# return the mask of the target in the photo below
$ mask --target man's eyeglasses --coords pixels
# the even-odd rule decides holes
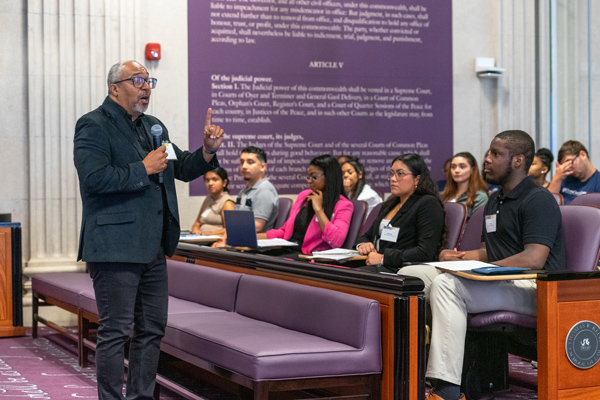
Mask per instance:
[[[152,90],[156,87],[157,79],[155,78],[150,78],[152,77],[144,78],[139,76],[135,76],[130,78],[129,78],[121,80],[122,81],[112,82],[115,84],[121,83],[130,80],[135,88],[142,88],[145,82],[149,85]]]
[[[306,177],[306,180],[310,182],[311,181],[315,181],[320,177],[324,175],[324,173],[321,173],[321,174],[314,176],[310,176],[310,175]]]
[[[402,171],[398,170],[400,171],[389,171],[387,174],[388,179],[390,179],[395,176],[397,179],[401,179],[405,176],[407,175],[411,175],[413,174],[406,172]]]

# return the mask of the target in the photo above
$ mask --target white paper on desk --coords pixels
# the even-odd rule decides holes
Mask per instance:
[[[257,245],[259,248],[266,247],[271,247],[290,246],[297,246],[298,244],[294,242],[288,241],[283,239],[279,239],[275,238],[277,239],[263,239],[257,240]]]
[[[498,265],[472,260],[466,260],[462,261],[453,261],[433,262],[429,262],[425,264],[430,265],[443,269],[453,271],[469,271],[475,268],[486,267],[499,267]]]
[[[325,259],[339,261],[351,258],[360,255],[358,251],[340,248],[332,249],[321,251],[314,251],[311,256],[305,257],[308,259]]]
[[[215,235],[206,235],[190,234],[180,235],[180,241],[192,241],[190,240],[197,241],[201,241],[205,240],[205,241],[222,239],[221,238],[221,236]]]

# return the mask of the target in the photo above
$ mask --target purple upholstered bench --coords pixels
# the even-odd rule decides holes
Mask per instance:
[[[168,260],[169,288],[169,315],[166,333],[162,346],[163,351],[253,390],[255,399],[267,399],[270,391],[362,385],[367,386],[371,397],[376,399],[380,396],[381,364],[381,329],[379,303],[373,300],[329,290],[268,278],[248,275],[176,261]],[[60,327],[45,320],[37,315],[38,299],[79,314],[79,335],[72,338],[78,341],[80,364],[85,365],[87,358],[87,349],[96,347],[88,339],[89,321],[97,321],[97,311],[92,281],[87,273],[58,273],[38,275],[32,278],[34,301],[34,330],[38,320],[60,331]]]
[[[78,336],[65,328],[49,321],[39,315],[40,299],[46,303],[58,306],[68,311],[78,314],[79,308],[79,294],[83,291],[93,288],[92,281],[88,273],[68,272],[62,273],[52,273],[36,275],[32,277],[32,291],[33,295],[32,312],[32,336],[36,339],[39,321],[76,341]]]
[[[238,284],[242,274],[178,261],[168,260],[169,298],[169,320],[175,315],[195,313],[214,312],[230,312],[234,310],[236,296],[238,288]]]
[[[254,399],[267,399],[269,391],[290,390],[297,388],[367,385],[372,398],[379,398],[381,371],[381,328],[379,303],[373,300],[329,290],[257,276],[243,275],[240,280],[234,312],[220,313],[206,313],[197,319],[184,315],[170,315],[165,337],[160,347],[166,352],[209,371],[220,374],[249,389],[254,389]]]

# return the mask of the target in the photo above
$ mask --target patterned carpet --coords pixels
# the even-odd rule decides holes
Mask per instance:
[[[0,399],[19,399],[23,398],[64,400],[73,398],[96,399],[96,379],[93,361],[88,368],[81,368],[77,363],[75,343],[46,327],[40,327],[38,339],[32,339],[30,329],[25,337],[0,339]],[[495,400],[537,400],[536,390],[526,389],[535,387],[537,379],[537,372],[530,363],[515,357],[510,357],[510,377],[520,383],[520,387],[512,386],[510,391],[495,394]],[[205,384],[191,376],[184,376],[185,372],[166,361],[166,371],[187,383],[198,395],[211,400],[233,400],[239,398],[236,394]],[[166,390],[162,390],[160,400],[173,400],[183,398]],[[493,398],[486,396],[479,400]]]

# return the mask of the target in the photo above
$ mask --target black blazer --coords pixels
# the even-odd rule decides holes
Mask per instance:
[[[440,201],[432,195],[422,195],[412,194],[390,222],[391,226],[400,228],[396,243],[382,240],[379,241],[379,253],[384,255],[383,265],[391,267],[401,268],[405,262],[427,262],[436,260],[441,246],[445,223],[445,214],[444,209]],[[379,236],[379,228],[381,220],[399,203],[400,199],[396,197],[385,202],[372,225],[364,235],[357,239],[356,244],[371,242],[375,244]]]
[[[177,160],[168,162],[168,166],[163,173],[166,204],[163,209],[163,194],[156,176],[148,176],[142,161],[148,153],[142,149],[136,135],[127,122],[125,110],[107,96],[101,107],[84,115],[77,121],[74,139],[74,161],[79,179],[83,210],[78,259],[88,262],[122,262],[149,263],[156,257],[162,244],[167,256],[174,254],[180,235],[180,226],[174,178],[189,182],[219,165],[215,156],[209,164],[203,159],[202,148],[193,153],[181,150],[173,144]],[[145,114],[142,121],[148,135],[154,123],[163,127],[163,140],[169,140],[168,129],[156,118]],[[163,231],[163,218],[166,222],[164,243],[161,242]],[[164,219],[163,212],[171,214]]]

